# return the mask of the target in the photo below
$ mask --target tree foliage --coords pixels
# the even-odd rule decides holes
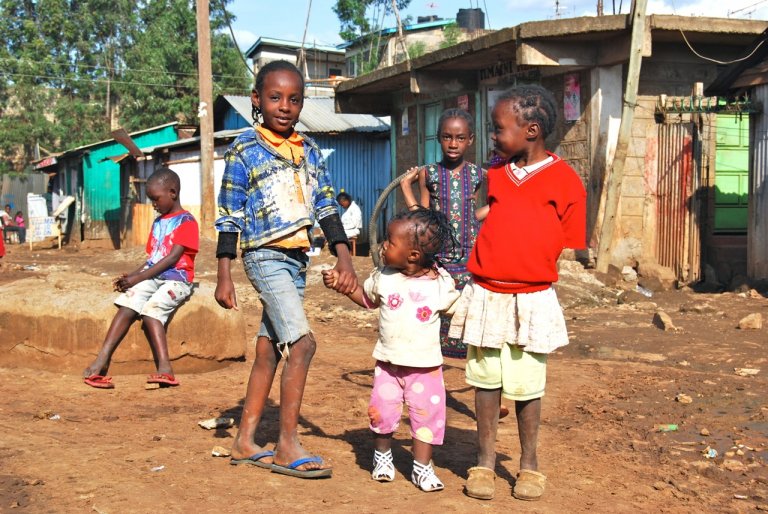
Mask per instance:
[[[346,41],[353,41],[359,38],[370,34],[381,29],[381,24],[384,16],[392,13],[391,0],[337,0],[333,9],[341,23],[340,37]],[[409,5],[411,0],[396,0],[397,9],[401,11]]]
[[[0,5],[0,171],[21,168],[34,158],[36,145],[47,151],[58,151],[109,138],[112,122],[131,131],[173,121],[196,123],[198,98],[196,17],[193,0],[1,0]],[[219,0],[210,4],[214,85],[214,94],[226,91],[247,91],[249,77],[230,38],[221,31],[225,26],[223,6],[232,0]]]
[[[340,37],[348,42],[355,41],[363,48],[362,52],[353,57],[357,62],[358,75],[368,73],[378,68],[382,27],[385,16],[393,13],[392,6],[392,0],[337,0],[333,9],[340,21],[341,25]],[[401,11],[409,5],[411,0],[396,0],[397,9]],[[402,20],[403,24],[407,24],[409,20]]]

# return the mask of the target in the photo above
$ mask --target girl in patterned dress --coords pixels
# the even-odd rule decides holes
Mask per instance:
[[[486,209],[477,210],[478,191],[483,182],[486,173],[484,169],[465,160],[465,154],[474,141],[474,122],[472,116],[464,109],[450,108],[441,113],[438,123],[438,136],[443,156],[440,162],[409,169],[400,184],[408,209],[428,208],[443,212],[448,219],[455,238],[458,243],[454,249],[439,255],[441,264],[454,279],[457,289],[461,291],[470,278],[466,265],[479,230],[481,220]],[[466,347],[461,340],[448,337],[449,317],[442,316],[440,333],[442,353],[445,357],[466,358]],[[412,184],[418,180],[419,198],[415,199]]]

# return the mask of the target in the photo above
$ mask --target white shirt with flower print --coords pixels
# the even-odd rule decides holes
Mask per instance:
[[[456,289],[453,278],[443,269],[438,267],[438,277],[409,277],[392,268],[385,267],[373,271],[364,284],[365,295],[373,302],[379,304],[380,315],[379,324],[379,337],[373,352],[373,357],[377,360],[403,366],[428,368],[440,365],[443,361],[440,346],[440,313],[452,314],[456,302],[460,294]]]

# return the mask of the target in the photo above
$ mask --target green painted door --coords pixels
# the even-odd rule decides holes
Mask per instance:
[[[433,163],[438,161],[442,158],[437,131],[438,133],[438,122],[441,111],[441,103],[432,103],[425,106],[425,121],[424,160],[424,164]]]
[[[726,233],[745,233],[747,228],[748,207],[749,131],[749,116],[717,114],[716,126],[717,134],[716,138],[715,181],[715,232]]]

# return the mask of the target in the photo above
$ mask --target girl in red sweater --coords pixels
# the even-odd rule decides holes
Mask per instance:
[[[556,103],[551,93],[539,85],[522,85],[508,90],[497,100],[492,115],[494,130],[491,136],[498,162],[488,170],[488,213],[467,264],[473,280],[465,287],[451,326],[450,337],[461,337],[468,349],[466,371],[467,383],[475,387],[478,442],[478,464],[469,470],[465,494],[480,499],[491,499],[494,494],[497,424],[501,397],[514,400],[521,448],[520,469],[512,492],[517,499],[536,500],[543,494],[546,478],[539,472],[536,451],[542,398],[545,389],[547,354],[568,343],[564,318],[552,285],[557,279],[557,260],[563,248],[581,249],[586,247],[586,193],[580,178],[563,160],[545,149],[545,138],[555,129]]]

